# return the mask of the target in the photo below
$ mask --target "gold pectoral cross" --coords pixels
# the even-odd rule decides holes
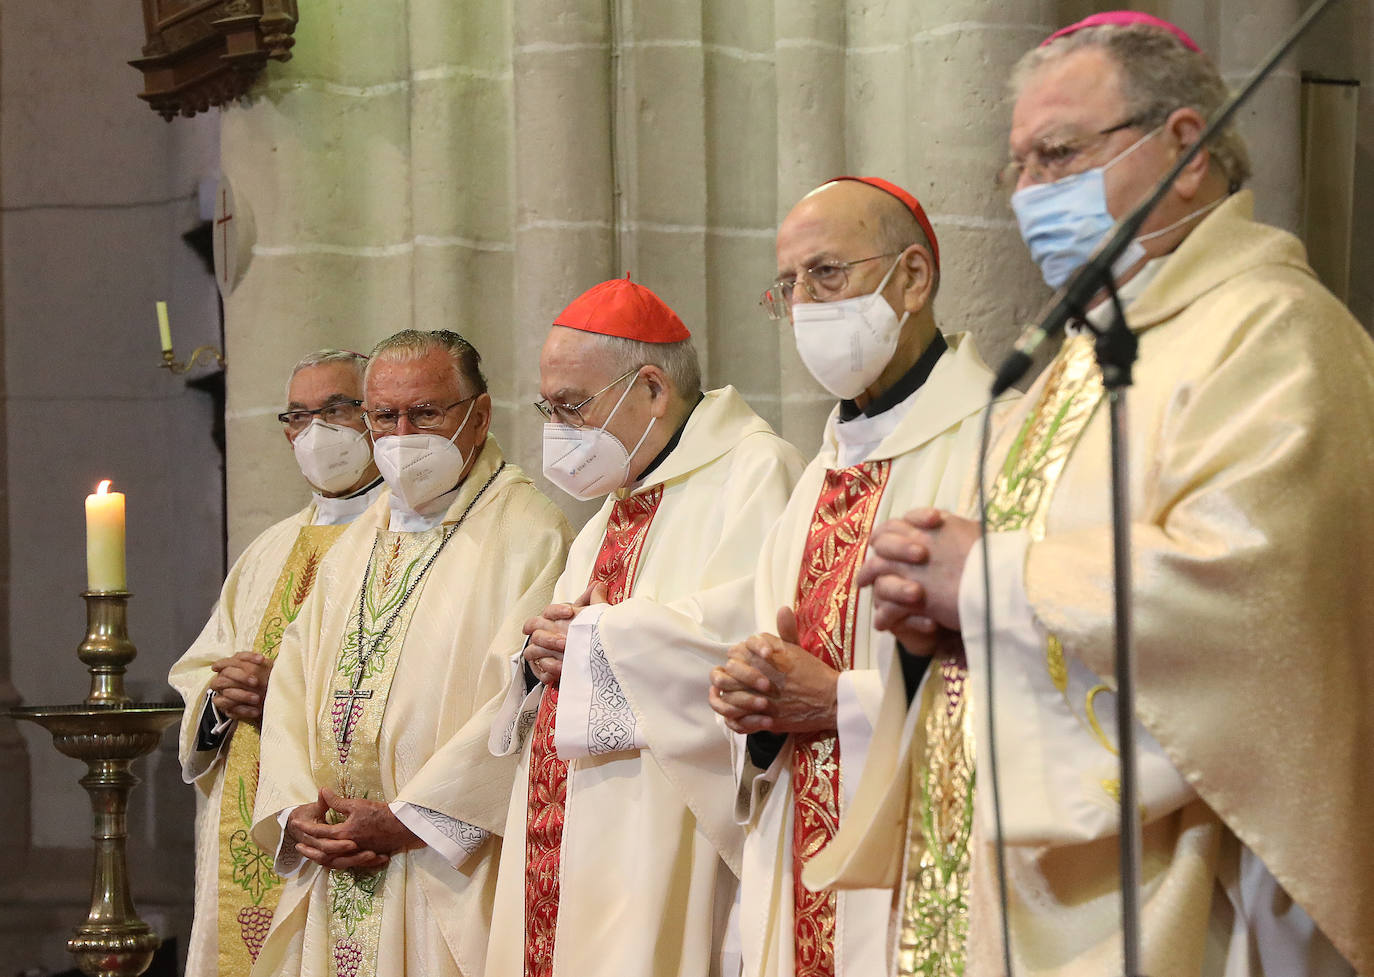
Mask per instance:
[[[346,711],[337,738],[337,744],[342,745],[350,743],[351,729],[353,721],[355,703],[359,700],[367,700],[373,697],[373,690],[362,690],[354,686],[348,689],[336,691],[333,696],[335,700],[346,700]]]

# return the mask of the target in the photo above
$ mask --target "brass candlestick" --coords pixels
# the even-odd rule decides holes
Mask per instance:
[[[59,752],[87,763],[88,773],[79,781],[90,796],[94,822],[94,859],[90,911],[67,944],[82,972],[93,977],[136,977],[148,969],[161,939],[137,916],[130,892],[126,856],[128,794],[140,782],[130,771],[131,762],[156,748],[166,728],[177,722],[182,713],[181,707],[132,702],[124,689],[124,673],[137,652],[127,633],[127,606],[130,595],[127,591],[89,591],[82,594],[87,606],[87,634],[77,653],[91,676],[90,692],[84,703],[76,705],[16,707],[9,711],[14,718],[37,722],[49,731]]]
[[[206,362],[213,360],[222,368],[225,364],[225,357],[215,346],[202,346],[195,349],[186,363],[181,363],[176,360],[173,350],[165,348],[162,352],[163,361],[159,366],[166,369],[175,374],[183,374],[189,372],[203,356],[207,358]]]

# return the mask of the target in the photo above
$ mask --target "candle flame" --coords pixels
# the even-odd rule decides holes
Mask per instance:
[[[111,485],[111,480],[107,479],[100,481],[94,493],[98,495],[103,495],[107,494]]]

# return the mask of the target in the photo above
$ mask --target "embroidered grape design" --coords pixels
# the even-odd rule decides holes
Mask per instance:
[[[334,955],[337,974],[341,977],[355,977],[361,966],[363,955],[363,948],[356,940],[345,938],[336,943],[334,949]]]
[[[273,913],[270,908],[249,906],[241,909],[237,915],[242,939],[253,961],[256,962],[271,924]]]

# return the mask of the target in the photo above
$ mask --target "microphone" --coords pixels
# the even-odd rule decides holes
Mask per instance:
[[[1030,369],[1032,353],[1048,338],[1057,334],[1071,318],[1081,316],[1096,293],[1109,285],[1114,263],[1139,232],[1140,228],[1179,176],[1205,145],[1210,143],[1303,35],[1311,24],[1335,0],[1319,0],[1311,5],[1289,33],[1209,122],[1197,140],[1185,149],[1173,167],[1161,178],[1147,197],[1116,225],[1111,235],[1102,242],[1087,262],[1074,275],[1061,291],[1059,299],[1037,325],[1027,330],[1018,341],[1014,350],[999,367],[991,392],[994,398],[1005,392]]]

